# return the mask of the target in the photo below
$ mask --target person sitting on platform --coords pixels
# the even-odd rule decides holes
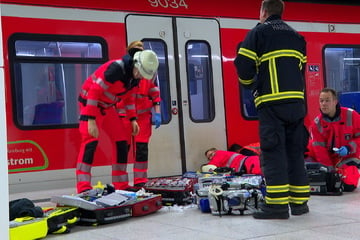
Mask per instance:
[[[342,180],[344,184],[344,191],[350,192],[356,189],[360,178],[358,169],[360,166],[360,115],[351,108],[341,107],[339,103],[336,91],[330,88],[325,88],[321,90],[319,98],[320,108],[320,113],[314,120],[310,128],[310,135],[311,137],[307,148],[308,150],[307,154],[308,156],[307,161],[315,161],[332,168],[342,176]]]

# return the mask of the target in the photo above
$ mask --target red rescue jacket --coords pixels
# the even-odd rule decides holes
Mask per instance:
[[[94,118],[101,112],[101,108],[106,108],[113,107],[117,103],[133,88],[139,84],[139,79],[133,79],[132,70],[132,58],[129,56],[124,56],[123,60],[119,59],[109,61],[102,65],[92,74],[85,81],[80,92],[79,101],[83,104],[84,108],[82,108],[80,119],[90,118]],[[130,97],[128,101],[133,101]]]
[[[308,148],[310,157],[319,162],[327,166],[335,166],[342,160],[349,158],[360,158],[360,116],[357,112],[350,108],[340,107],[340,112],[339,116],[332,120],[322,114],[317,116],[310,128],[311,139]],[[347,156],[340,158],[338,154],[334,153],[333,148],[339,148],[342,146],[346,146],[350,147],[350,152]]]
[[[229,151],[217,150],[214,155],[212,159],[210,160],[208,164],[210,165],[214,165],[217,167],[228,167],[233,168],[236,172],[240,171],[242,166],[245,166],[246,173],[251,174],[261,174],[260,161],[258,156],[247,156]]]

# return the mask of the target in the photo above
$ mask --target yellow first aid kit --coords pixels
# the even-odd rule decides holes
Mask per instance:
[[[29,240],[40,239],[46,237],[48,230],[47,219],[45,218],[24,217],[18,218],[17,218],[9,222],[9,232],[10,240]]]

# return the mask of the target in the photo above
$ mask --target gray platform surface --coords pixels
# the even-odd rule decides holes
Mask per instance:
[[[360,190],[358,189],[351,193],[345,193],[341,196],[312,196],[309,202],[310,213],[302,216],[292,216],[287,220],[255,220],[251,215],[239,216],[215,216],[201,212],[196,205],[188,205],[184,207],[164,207],[157,212],[146,216],[130,218],[121,222],[98,226],[75,226],[69,234],[48,235],[45,239],[62,240],[83,240],[87,239],[96,240],[137,240],[141,239],[152,240],[183,240],[187,239],[210,240],[224,239],[231,240],[249,239],[264,240],[314,239],[319,240],[348,240],[360,239]],[[25,197],[35,201],[38,206],[54,206],[50,201],[51,196],[74,193],[76,189],[56,189],[49,191],[10,194],[10,200]]]

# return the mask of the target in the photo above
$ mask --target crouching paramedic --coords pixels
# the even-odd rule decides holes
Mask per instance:
[[[310,128],[310,132],[311,138],[308,147],[308,156],[314,161],[319,162],[324,165],[335,169],[342,176],[342,180],[344,184],[344,191],[352,191],[358,186],[359,176],[358,168],[360,165],[360,116],[357,112],[350,108],[341,107],[339,103],[336,91],[330,88],[325,88],[321,90],[319,99],[321,112],[315,119]]]
[[[128,94],[132,94],[131,90],[139,84],[139,80],[143,78],[149,79],[153,79],[159,65],[157,56],[152,50],[146,50],[136,53],[133,58],[127,54],[121,59],[112,60],[100,66],[84,83],[79,97],[80,107],[80,117],[79,130],[82,138],[77,163],[76,173],[77,179],[77,191],[81,192],[92,189],[91,182],[91,169],[98,140],[100,129],[103,133],[108,135],[115,149],[112,152],[112,180],[113,184],[116,189],[124,189],[128,188],[128,176],[123,163],[125,158],[119,153],[126,152],[121,148],[127,148],[127,144],[122,138],[122,126],[114,105]],[[137,133],[139,128],[135,118],[131,123],[134,132]]]
[[[213,170],[217,167],[228,167],[233,168],[235,172],[250,174],[262,174],[260,166],[260,161],[259,156],[247,156],[240,154],[228,151],[218,150],[215,148],[209,148],[205,153],[205,155],[209,161],[206,165],[202,166],[202,169],[208,169],[205,171]]]

